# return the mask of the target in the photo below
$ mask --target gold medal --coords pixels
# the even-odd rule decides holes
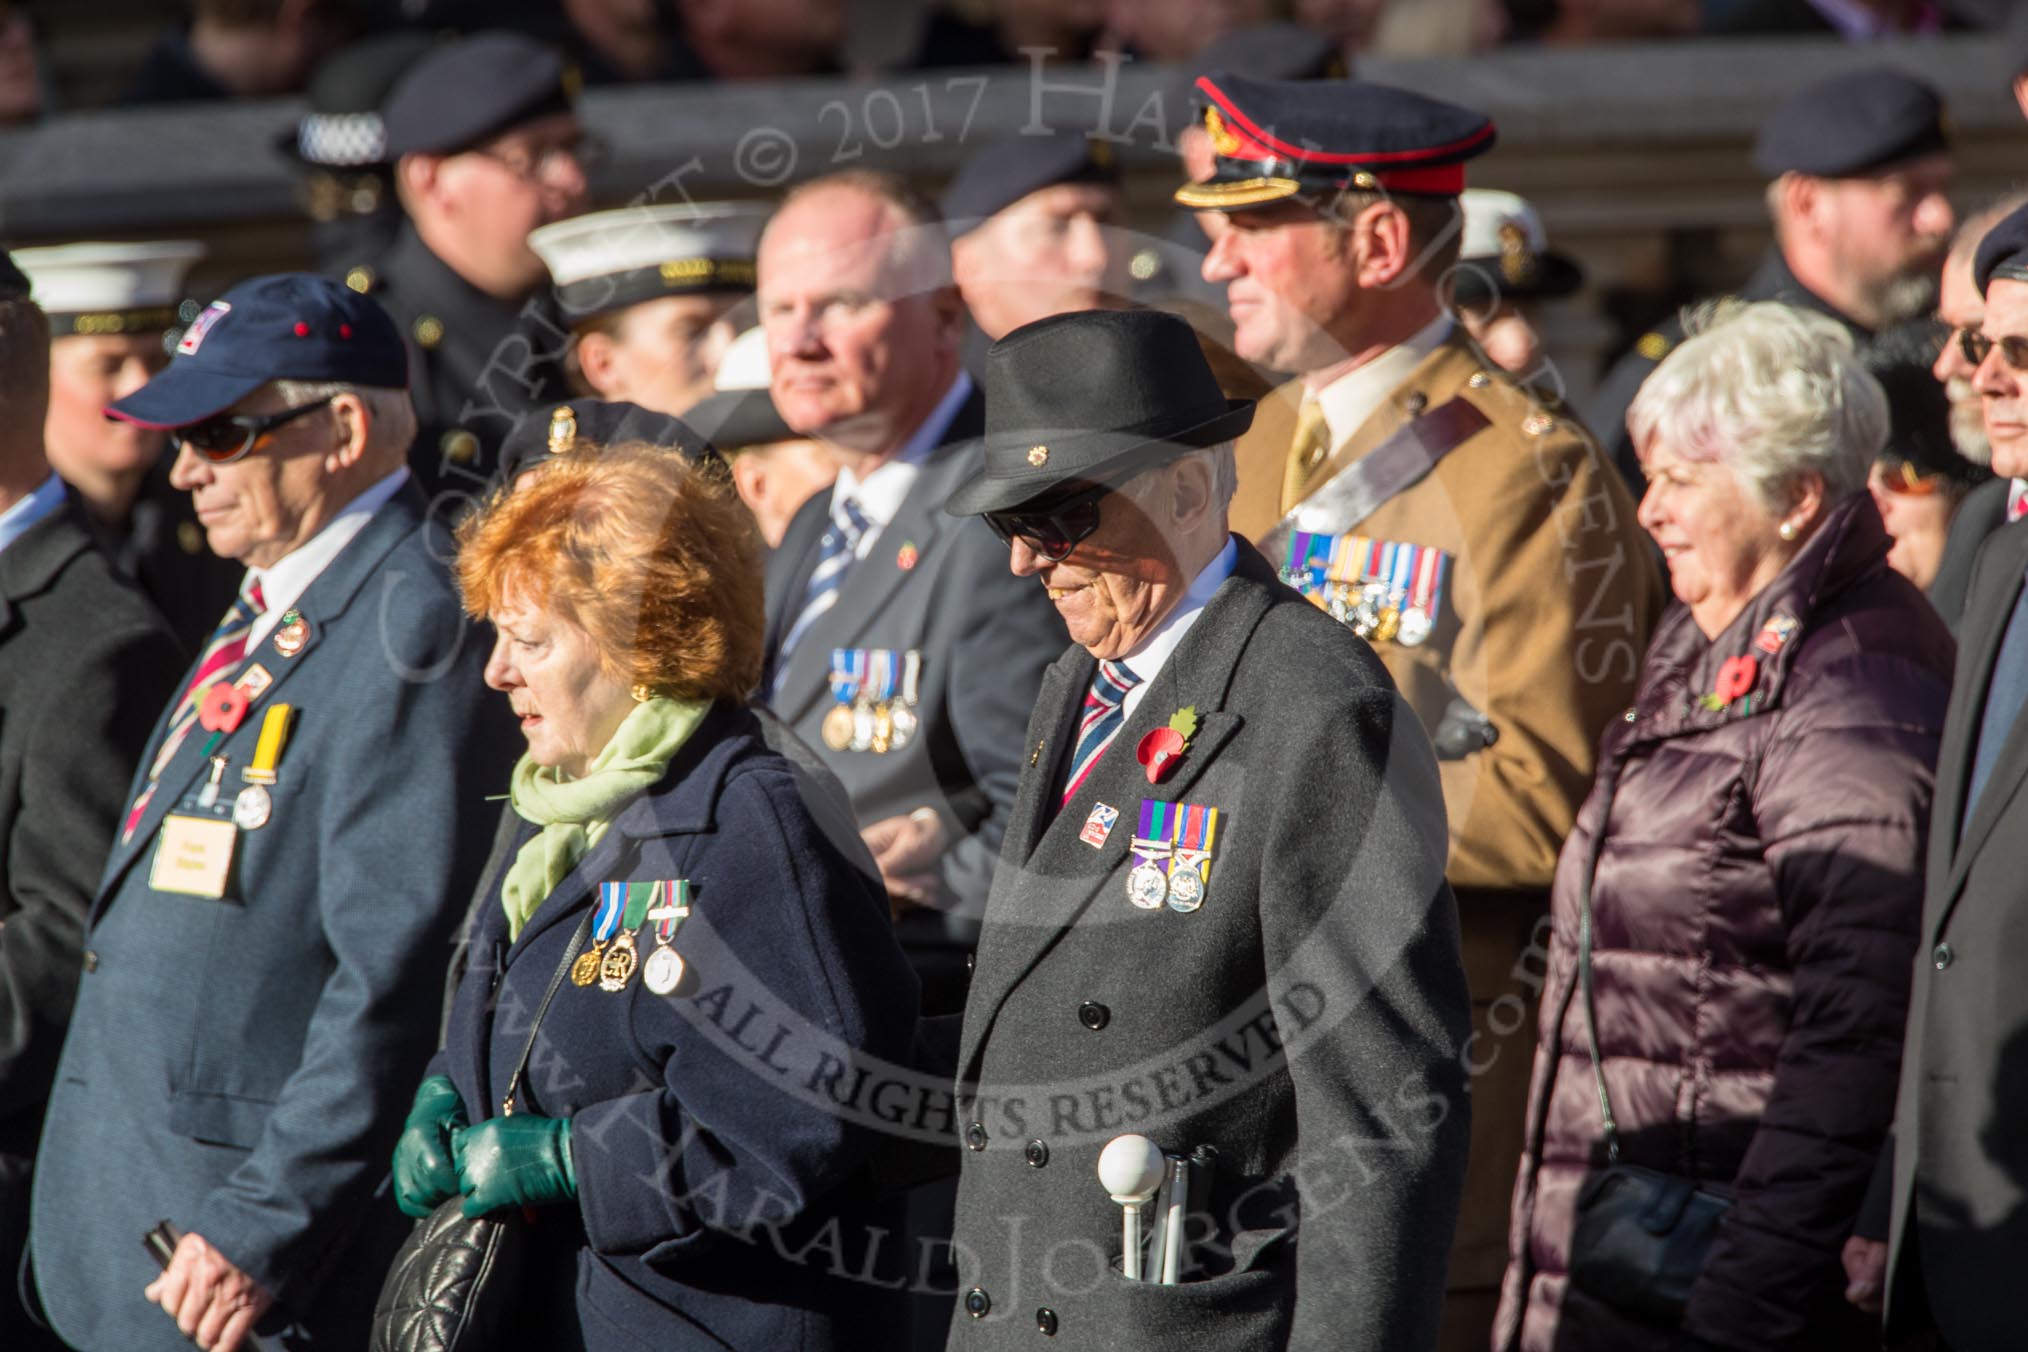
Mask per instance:
[[[601,952],[597,947],[578,956],[572,964],[570,975],[573,984],[579,987],[588,987],[599,978],[601,966]]]
[[[600,989],[609,992],[617,992],[623,989],[633,974],[638,960],[633,933],[622,930],[602,959],[599,967],[598,982]]]
[[[826,746],[835,751],[845,751],[849,746],[853,737],[854,721],[852,710],[846,705],[834,705],[822,722],[821,736]]]
[[[885,754],[892,748],[893,725],[889,703],[882,701],[873,705],[874,724],[870,747],[874,753]]]

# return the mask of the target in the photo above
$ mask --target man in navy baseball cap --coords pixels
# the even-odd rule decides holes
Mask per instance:
[[[199,520],[215,553],[263,569],[308,540],[355,497],[390,498],[400,485],[415,427],[406,351],[390,317],[374,300],[313,274],[281,274],[249,279],[213,302],[186,328],[167,368],[134,393],[107,407],[108,417],[170,432],[177,452],[170,479],[178,490],[191,492]]]

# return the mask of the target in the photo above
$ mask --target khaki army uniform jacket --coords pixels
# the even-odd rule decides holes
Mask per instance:
[[[1564,838],[1591,781],[1600,730],[1628,707],[1650,631],[1664,603],[1660,580],[1625,486],[1597,456],[1587,432],[1567,412],[1544,404],[1455,332],[1432,352],[1351,437],[1335,446],[1307,482],[1312,493],[1418,417],[1469,430],[1428,474],[1360,520],[1332,526],[1373,540],[1433,547],[1447,556],[1446,581],[1432,632],[1419,645],[1374,637],[1380,657],[1438,745],[1451,837],[1448,877],[1455,888],[1547,889]],[[1296,503],[1282,501],[1301,383],[1291,381],[1268,398],[1238,448],[1239,485],[1232,511],[1233,528],[1279,560],[1288,540],[1275,526]],[[1490,722],[1492,741],[1458,734],[1474,712]],[[1435,415],[1460,399],[1484,416],[1446,419]]]

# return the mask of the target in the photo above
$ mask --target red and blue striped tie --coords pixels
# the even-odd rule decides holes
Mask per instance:
[[[1123,704],[1129,692],[1141,679],[1121,662],[1101,660],[1085,701],[1078,739],[1062,801],[1066,805],[1125,723]]]
[[[243,658],[252,625],[265,609],[259,583],[250,580],[208,641],[194,674],[177,706],[177,712],[150,767],[148,779],[126,817],[121,836],[123,845],[130,839],[155,790],[156,783],[197,720],[205,692],[218,680],[229,679]]]

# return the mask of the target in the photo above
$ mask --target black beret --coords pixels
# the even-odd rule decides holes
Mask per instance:
[[[31,294],[31,282],[5,250],[0,250],[0,301],[20,299]]]
[[[601,447],[630,442],[643,442],[674,451],[692,464],[718,459],[710,442],[683,420],[627,402],[582,398],[536,410],[521,417],[503,438],[499,455],[505,477],[510,479],[548,456],[581,445]]]
[[[381,107],[402,74],[438,43],[433,35],[413,29],[376,35],[348,45],[323,62],[312,75],[307,90],[309,107],[295,127],[278,137],[277,149],[306,165],[338,169],[364,169],[388,162],[386,130]]]
[[[492,136],[543,116],[572,109],[578,77],[554,49],[512,32],[484,32],[436,47],[409,66],[396,82],[382,110],[387,139],[386,156],[391,161],[409,153],[453,154],[464,151]]]
[[[1892,67],[1869,67],[1828,78],[1798,92],[1780,104],[1761,129],[1753,151],[1754,165],[1771,178],[1790,171],[1820,177],[1851,177],[1947,147],[1941,98],[1929,84]]]
[[[1973,269],[1976,286],[1983,296],[1994,279],[2028,281],[2028,205],[2010,213],[1986,233],[1975,252]]]
[[[730,455],[747,448],[800,438],[800,434],[788,426],[766,388],[723,390],[706,397],[687,411],[684,420],[715,447]]]
[[[1355,80],[1293,81],[1256,80],[1221,72],[1197,80],[1204,122],[1217,158],[1213,179],[1178,188],[1174,200],[1186,207],[1229,211],[1277,202],[1295,195],[1377,190],[1422,196],[1455,196],[1464,188],[1464,162],[1490,149],[1497,139],[1494,124],[1481,113],[1401,88]]]
[[[970,158],[944,192],[940,206],[954,233],[962,233],[1032,193],[1057,184],[1086,182],[1114,186],[1120,182],[1120,171],[1111,144],[1081,132],[1055,130],[1033,135],[1017,135],[988,146]]]

